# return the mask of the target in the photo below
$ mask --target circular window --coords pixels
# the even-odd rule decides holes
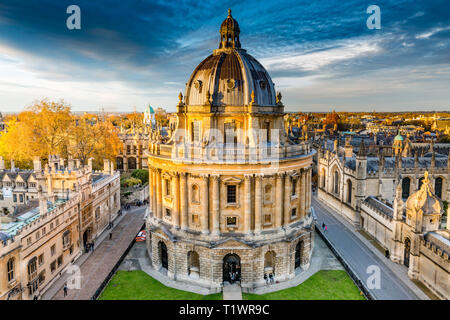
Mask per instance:
[[[233,89],[235,86],[235,81],[232,79],[228,79],[227,82],[227,86],[229,89]]]
[[[267,85],[266,81],[260,81],[260,87],[262,90],[266,90],[265,89]]]

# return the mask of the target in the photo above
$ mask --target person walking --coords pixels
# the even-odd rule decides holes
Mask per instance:
[[[65,298],[67,296],[68,290],[67,283],[65,283],[63,288],[64,296]]]
[[[93,252],[94,250],[94,240],[91,244],[91,248]]]
[[[269,275],[269,282],[273,284],[274,282],[273,275],[271,272]]]
[[[112,232],[110,232],[109,235],[109,240],[113,239],[112,238]]]
[[[266,273],[264,273],[264,279],[266,283],[266,285],[269,285],[269,280]]]
[[[327,231],[327,225],[325,225],[325,231]]]
[[[325,227],[325,223],[322,223],[322,228],[324,231]]]

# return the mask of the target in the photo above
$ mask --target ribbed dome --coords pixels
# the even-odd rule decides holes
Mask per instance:
[[[239,37],[239,25],[231,16],[230,10],[229,15],[222,24],[220,32],[221,34],[221,43],[218,50],[214,50],[214,53],[201,62],[193,72],[186,86],[185,98],[185,103],[192,106],[197,105],[203,105],[208,103],[208,96],[211,103],[217,106],[244,106],[249,105],[252,101],[252,91],[255,95],[253,103],[262,106],[276,106],[276,95],[273,82],[265,69],[257,60],[240,48]]]

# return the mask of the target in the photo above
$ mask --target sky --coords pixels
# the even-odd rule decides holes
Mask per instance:
[[[218,47],[220,23],[226,18],[228,7],[239,24],[241,45],[267,69],[278,91],[282,93],[286,111],[306,112],[315,111],[419,111],[450,110],[450,8],[448,0],[412,1],[284,1],[231,1],[209,0],[198,1],[100,0],[91,1],[63,0],[0,0],[0,112],[16,112],[43,98],[54,100],[64,99],[76,111],[104,111],[118,112],[143,111],[148,104],[175,112],[179,92],[185,92],[185,84],[195,67]],[[68,5],[79,5],[81,12],[81,29],[69,30],[65,23],[70,14],[66,13]],[[366,22],[370,15],[366,11],[369,5],[379,5],[381,13],[381,29],[368,29]]]

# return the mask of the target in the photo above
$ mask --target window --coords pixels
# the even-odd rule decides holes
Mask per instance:
[[[170,196],[171,194],[171,186],[170,179],[164,179],[165,185],[165,194],[166,196]]]
[[[38,261],[39,266],[43,265],[44,261],[44,254],[41,254],[40,256],[39,254]]]
[[[40,233],[41,232],[37,231],[35,236],[36,238],[37,241],[40,237]]]
[[[50,223],[50,228],[52,231],[53,227],[53,223]]]
[[[334,173],[334,190],[333,190],[335,194],[339,194],[339,174],[337,170]]]
[[[53,273],[56,269],[56,261],[53,261],[50,266],[51,272]]]
[[[32,182],[30,183],[29,184],[30,189],[31,188],[35,188],[36,187],[36,183]]]
[[[100,207],[97,207],[95,211],[95,219],[98,221],[100,218]]]
[[[227,185],[227,203],[231,203],[232,204],[236,203],[236,185]]]
[[[227,217],[226,219],[227,227],[233,227],[237,225],[237,217],[233,216],[234,217]]]
[[[10,282],[14,280],[15,278],[15,262],[14,258],[10,258],[7,263],[7,272],[8,282]]]
[[[127,145],[126,147],[127,151],[126,149],[126,153],[128,156],[131,152],[131,148],[130,145]]]
[[[192,134],[191,136],[192,142],[199,142],[200,140],[200,121],[193,121],[192,124]]]
[[[192,202],[197,203],[199,202],[199,188],[195,183],[192,187],[192,191],[191,198]]]
[[[42,235],[44,236],[46,233],[46,229],[44,226],[42,229]]]
[[[36,261],[37,261],[36,257],[34,257],[29,261],[28,266],[28,273],[29,279],[30,281],[35,278],[37,274],[37,270]]]
[[[135,144],[133,147],[133,154],[137,154],[137,147]]]
[[[56,253],[56,249],[55,245],[52,245],[51,248],[51,256],[52,256]]]
[[[63,256],[61,256],[63,255],[59,256],[57,260],[58,266],[59,267],[62,265],[63,261]]]
[[[292,208],[291,213],[291,218],[293,218],[297,216],[297,208]]]
[[[291,181],[291,195],[293,196],[297,195],[296,194],[297,179],[296,178],[292,178]]]
[[[19,196],[19,202],[23,202],[23,196],[21,193]]]
[[[30,237],[28,238],[27,239],[27,245],[31,245],[31,237]]]
[[[171,210],[167,208],[166,207],[165,212],[167,217],[171,217]]]
[[[39,285],[41,285],[45,280],[45,271],[43,271],[39,274],[38,281]]]
[[[67,230],[63,233],[63,247],[66,248],[70,243],[70,232],[71,231]]]
[[[192,217],[192,223],[195,225],[199,225],[199,216],[197,214],[193,214]]]
[[[265,203],[269,203],[271,202],[272,194],[271,196],[272,190],[272,189],[271,185],[266,185],[264,189],[264,199]]]
[[[270,214],[266,214],[265,216],[264,214],[264,224],[271,224],[271,216]]]
[[[17,195],[15,194],[13,194],[13,201],[16,202],[17,202]]]

